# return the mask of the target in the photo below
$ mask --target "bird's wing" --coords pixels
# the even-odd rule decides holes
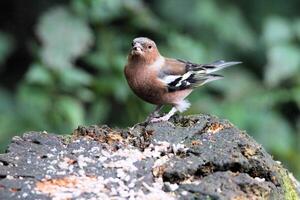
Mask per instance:
[[[180,90],[191,89],[200,86],[204,84],[218,79],[223,78],[223,76],[216,74],[211,73],[233,65],[239,64],[242,62],[226,62],[222,60],[218,61],[208,64],[198,64],[192,63],[188,61],[172,59],[167,58],[164,63],[164,65],[161,69],[159,76],[160,79],[165,83],[167,87],[169,92],[172,92]]]

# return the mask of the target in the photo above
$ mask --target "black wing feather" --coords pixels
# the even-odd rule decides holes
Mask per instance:
[[[180,59],[176,59],[180,62],[186,63],[185,64],[186,69],[186,73],[184,74],[168,84],[168,91],[171,92],[188,89],[191,89],[202,85],[207,83],[218,79],[223,78],[223,76],[217,74],[213,74],[211,73],[233,65],[239,64],[242,62],[227,62],[223,60],[216,61],[212,63],[208,64],[198,64],[183,60]],[[188,77],[184,78],[183,77],[187,75],[187,73],[191,73]]]

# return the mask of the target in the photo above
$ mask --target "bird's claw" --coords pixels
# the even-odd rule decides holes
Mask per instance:
[[[151,119],[150,122],[153,123],[159,122],[168,121],[170,117],[168,116],[161,116],[163,117],[155,118]]]

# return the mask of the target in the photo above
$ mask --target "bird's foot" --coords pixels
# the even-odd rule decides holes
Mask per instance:
[[[170,116],[166,115],[161,117],[151,119],[150,122],[154,123],[159,122],[168,121],[170,118]]]
[[[161,117],[159,116],[161,115],[157,112],[153,113],[152,113],[146,118],[145,122],[149,122],[153,119]]]

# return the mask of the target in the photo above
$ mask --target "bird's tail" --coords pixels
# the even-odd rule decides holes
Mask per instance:
[[[207,75],[202,78],[204,80],[199,81],[200,85],[203,85],[209,82],[217,80],[224,78],[224,76],[216,74],[209,74]]]
[[[195,73],[193,78],[195,80],[193,84],[193,87],[197,87],[205,84],[212,81],[222,79],[223,77],[222,75],[214,74],[211,73],[214,72],[215,72],[223,69],[230,66],[236,65],[241,63],[243,62],[233,61],[227,62],[223,60],[219,60],[212,63],[208,64],[201,65],[202,69],[202,70],[198,71],[198,73]],[[205,73],[203,73],[203,68],[205,69]],[[195,71],[197,71],[196,69]]]
[[[201,66],[206,69],[206,73],[209,74],[213,72],[221,70],[227,67],[239,64],[243,63],[242,62],[236,61],[231,61],[227,62],[223,60],[219,60],[209,64],[205,64]]]

